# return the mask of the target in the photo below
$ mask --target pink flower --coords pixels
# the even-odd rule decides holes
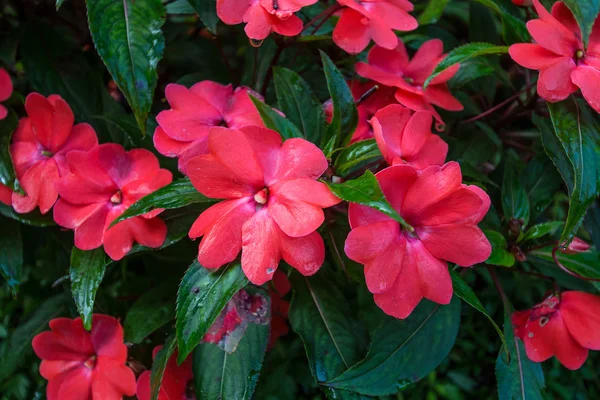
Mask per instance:
[[[414,9],[413,4],[408,0],[337,0],[340,5],[345,6],[341,12],[340,18],[333,32],[333,41],[341,48],[351,54],[357,54],[364,50],[372,39],[378,45],[387,49],[395,49],[398,43],[398,38],[393,30],[408,31],[418,28],[418,21],[408,13]]]
[[[378,111],[370,121],[373,128],[378,146],[385,159],[390,165],[407,163],[418,169],[423,169],[431,165],[443,165],[448,151],[448,145],[437,135],[431,133],[432,117],[430,111],[418,111],[411,115],[411,111],[400,104],[392,104]]]
[[[176,349],[167,362],[164,372],[159,391],[158,400],[188,400],[195,399],[195,396],[190,398],[187,396],[188,392],[188,386],[193,377],[192,372],[192,360],[189,356],[181,365],[177,366],[177,357],[178,353]],[[139,400],[151,400],[151,387],[150,383],[151,375],[151,370],[145,370],[139,377],[137,381],[137,386],[136,395]],[[162,346],[156,346],[152,351],[153,360]]]
[[[528,358],[535,362],[542,362],[555,355],[566,368],[573,370],[580,368],[586,360],[588,355],[588,350],[600,350],[600,317],[598,313],[600,306],[600,297],[587,293],[575,291],[568,291],[558,295],[550,295],[541,303],[528,310],[513,313],[512,317],[515,333],[524,343]]]
[[[6,70],[0,67],[0,103],[10,98],[11,94],[12,94],[13,88],[12,82],[10,76]],[[8,111],[6,107],[0,104],[0,120],[4,119],[7,115]]]
[[[123,329],[116,319],[108,315],[94,314],[91,331],[86,331],[80,318],[73,319],[63,318],[52,319],[49,323],[51,330],[40,333],[33,338],[32,345],[37,356],[41,359],[40,374],[49,381],[46,392],[48,400],[74,399],[79,400],[121,400],[124,395],[133,396],[136,390],[135,375],[125,364],[127,357],[127,348],[123,342]]]
[[[415,111],[428,110],[432,112],[437,120],[441,122],[441,118],[432,105],[451,111],[461,111],[464,107],[450,92],[446,82],[452,78],[459,69],[459,65],[455,65],[447,69],[431,81],[427,88],[423,90],[424,83],[444,57],[442,40],[432,39],[422,44],[410,62],[404,44],[400,40],[395,50],[389,50],[376,45],[369,51],[367,59],[368,63],[356,63],[356,72],[360,75],[385,85],[397,88],[395,95],[397,101],[407,107]]]
[[[371,126],[368,121],[380,109],[390,104],[397,103],[394,96],[395,88],[379,85],[379,88],[357,106],[358,114],[358,122],[356,130],[354,132],[350,143],[354,143],[363,140],[373,138],[374,134]],[[351,80],[348,84],[352,92],[354,99],[357,100],[375,85],[373,82],[363,83],[357,80]],[[323,107],[326,117],[328,123],[331,123],[333,115],[333,104],[331,100],[328,100]]]
[[[120,144],[101,144],[88,152],[80,151],[70,152],[66,158],[70,172],[56,183],[56,189],[61,197],[54,208],[54,219],[59,226],[75,230],[75,247],[84,250],[91,250],[103,245],[106,252],[113,260],[121,260],[131,249],[134,242],[153,248],[161,247],[167,234],[166,223],[156,216],[162,210],[156,210],[144,215],[131,218],[121,222],[108,230],[109,225],[131,205],[144,196],[171,182],[173,176],[168,170],[160,169],[157,158],[149,151],[144,149],[136,149],[126,152]]]
[[[203,237],[199,247],[198,262],[206,268],[217,268],[235,259],[242,249],[241,261],[243,270],[250,281],[258,285],[270,280],[282,258],[304,275],[314,274],[324,261],[324,243],[316,230],[324,220],[323,208],[337,204],[340,200],[331,193],[325,184],[316,181],[329,166],[321,150],[306,140],[297,138],[289,139],[282,143],[280,135],[276,132],[262,127],[248,126],[238,130],[216,127],[210,130],[208,144],[210,154],[196,157],[188,161],[187,170],[191,181],[197,190],[206,196],[225,200],[211,207],[200,215],[188,233],[191,238]]]
[[[462,176],[458,163],[450,162],[442,166],[432,166],[420,171],[409,165],[397,165],[389,167],[375,174],[385,196],[402,218],[415,229],[413,233],[403,229],[398,222],[372,208],[352,203],[349,207],[349,221],[352,229],[345,243],[345,251],[349,258],[364,265],[367,286],[378,306],[389,315],[403,319],[411,313],[423,297],[440,304],[448,304],[452,296],[452,284],[446,261],[463,266],[468,266],[485,261],[491,253],[491,245],[476,224],[484,217],[490,205],[490,198],[480,187],[461,185]]]
[[[563,100],[580,88],[585,99],[596,111],[600,113],[600,69],[600,28],[595,24],[589,39],[588,49],[584,48],[579,27],[570,10],[561,2],[554,3],[551,14],[538,1],[534,0],[533,4],[540,18],[528,22],[527,27],[536,43],[532,44],[515,44],[510,47],[509,52],[514,61],[526,68],[540,71],[537,85],[538,95],[549,102],[557,102]]]
[[[65,159],[66,154],[74,150],[88,150],[98,144],[95,132],[89,124],[81,123],[73,126],[74,116],[68,104],[59,95],[52,95],[46,98],[37,93],[32,93],[27,96],[25,103],[28,118],[22,118],[17,129],[13,135],[10,151],[18,180],[26,195],[22,196],[15,192],[12,196],[12,203],[15,210],[20,213],[27,213],[38,207],[43,215],[47,213],[57,200],[58,195],[55,185],[59,178],[68,172]]]
[[[12,204],[12,195],[13,191],[9,187],[4,185],[0,183],[0,202],[4,203],[6,205],[11,206]]]
[[[166,88],[165,93],[171,109],[160,112],[157,117],[158,126],[153,137],[155,148],[162,154],[168,157],[179,157],[178,166],[180,171],[185,174],[185,166],[188,160],[198,155],[208,153],[207,141],[209,128],[213,126],[224,126],[234,129],[249,125],[264,126],[259,114],[251,100],[248,93],[262,100],[261,95],[244,86],[233,89],[232,85],[223,85],[210,81],[202,81],[194,85],[189,89],[184,86],[176,84],[169,84]]]
[[[570,244],[569,244],[565,250],[561,250],[563,253],[568,254],[575,254],[589,251],[591,247],[588,243],[577,237],[574,237]]]
[[[316,3],[317,0],[217,0],[217,15],[225,24],[234,25],[242,23],[246,23],[245,31],[248,37],[255,40],[263,40],[272,32],[280,34],[284,36],[293,36],[298,35],[302,31],[303,25],[302,20],[293,13],[298,11],[303,7]]]

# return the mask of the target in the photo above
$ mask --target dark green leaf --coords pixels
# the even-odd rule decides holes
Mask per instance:
[[[584,222],[585,227],[591,237],[596,249],[600,249],[600,201],[597,200],[590,208]]]
[[[0,272],[7,281],[15,294],[17,292],[21,279],[21,272],[23,264],[23,249],[20,224],[13,220],[4,218],[0,218],[0,222],[3,226],[0,230]]]
[[[175,335],[170,335],[167,339],[161,349],[157,353],[152,364],[150,384],[151,396],[151,400],[157,400],[162,382],[162,381],[167,364],[176,347],[176,339]]]
[[[13,182],[15,178],[15,174],[9,150],[10,143],[12,135],[18,124],[18,120],[17,116],[10,108],[6,117],[0,121],[0,183],[13,189]]]
[[[358,111],[352,93],[345,80],[342,74],[328,56],[322,51],[320,51],[328,88],[333,104],[333,115],[331,123],[328,125],[321,144],[325,154],[328,158],[336,148],[344,147],[349,143],[358,123]]]
[[[473,58],[485,55],[498,54],[505,54],[509,51],[507,46],[497,46],[487,43],[469,43],[451,50],[448,54],[436,67],[432,73],[425,82],[424,87],[427,87],[430,82],[437,76],[445,70],[454,65],[459,64]]]
[[[297,138],[302,138],[303,136],[299,129],[295,125],[269,106],[251,95],[249,95],[252,101],[256,107],[260,115],[263,122],[267,128],[277,131],[284,139]]]
[[[196,10],[192,6],[188,0],[176,0],[165,5],[165,10],[167,14],[195,14]]]
[[[180,364],[198,344],[230,299],[242,288],[248,283],[239,263],[231,263],[212,272],[202,267],[196,260],[189,268],[181,282],[177,297],[176,328],[179,352],[178,360]]]
[[[38,209],[33,211],[33,212],[25,214],[19,214],[10,206],[0,203],[0,214],[12,219],[31,226],[44,227],[55,226],[56,224],[52,218],[51,214],[41,215]]]
[[[383,160],[382,156],[375,139],[367,139],[352,144],[340,151],[336,158],[334,168],[337,176],[344,177],[379,160]]]
[[[64,2],[66,0],[56,0],[56,10],[58,11],[61,6]]]
[[[489,258],[486,261],[487,264],[497,265],[510,267],[514,265],[515,259],[513,254],[507,250],[507,242],[503,235],[497,231],[489,230],[485,230],[484,232],[487,238],[492,246],[492,251]]]
[[[417,18],[419,26],[436,23],[442,15],[449,0],[429,0],[426,7]]]
[[[596,0],[563,0],[564,3],[571,9],[580,27],[584,44],[587,45],[589,37],[597,17],[600,12],[600,1]]]
[[[289,312],[289,318],[292,328],[301,338],[304,344],[312,374],[318,383],[323,383],[336,377],[361,360],[365,353],[367,340],[365,331],[361,327],[352,310],[349,302],[334,281],[328,280],[322,271],[316,275],[308,278],[294,272],[291,281],[294,293]],[[341,395],[339,391],[328,387],[323,387],[329,398],[337,398]]]
[[[510,316],[513,310],[505,310],[505,314],[504,331],[507,344],[510,354],[510,360],[506,359],[505,353],[501,350],[496,362],[496,376],[498,384],[498,394],[499,400],[544,400],[543,389],[545,385],[543,373],[540,363],[535,363],[528,359],[523,343],[515,338],[514,331]]]
[[[489,8],[502,18],[503,39],[507,44],[511,44],[519,42],[530,42],[530,36],[523,20],[517,17],[507,9],[507,7],[499,2],[492,0],[474,0],[484,5]],[[514,8],[514,6],[510,5]]]
[[[217,24],[219,21],[216,10],[216,0],[189,0],[189,2],[193,7],[198,15],[200,19],[204,24],[213,34],[217,34]]]
[[[101,247],[97,249],[88,251],[80,250],[74,247],[71,254],[70,276],[71,282],[71,289],[74,300],[78,310],[82,318],[85,329],[91,329],[92,321],[92,315],[94,306],[94,302],[97,290],[104,276],[106,267],[112,262]]]
[[[567,158],[570,162],[574,186],[570,194],[569,211],[563,232],[560,239],[561,244],[568,244],[575,235],[584,218],[587,209],[598,196],[600,189],[600,125],[596,113],[591,111],[584,102],[579,103],[574,97],[559,103],[548,103],[551,117],[555,132]],[[564,178],[570,173],[561,171]],[[565,164],[560,164],[559,168],[565,168]]]
[[[132,205],[120,216],[111,223],[111,227],[122,221],[135,216],[145,214],[156,209],[172,209],[181,208],[196,203],[208,203],[217,201],[203,195],[196,190],[188,178],[182,178],[145,196]]]
[[[531,240],[537,239],[543,237],[547,235],[553,234],[563,227],[564,223],[561,221],[552,221],[548,222],[542,223],[532,226],[526,232],[519,237],[518,242],[525,242]]]
[[[594,249],[589,251],[573,254],[566,254],[559,251],[556,252],[557,259],[564,267],[577,274],[587,278],[600,279],[600,253]],[[534,250],[529,253],[528,254],[549,262],[554,263],[552,255],[552,246],[548,246],[543,248]],[[594,286],[600,289],[600,282],[593,282]]]
[[[348,390],[367,395],[378,396],[394,394],[400,389],[423,378],[438,366],[447,356],[454,344],[460,323],[460,301],[455,296],[449,305],[443,306],[423,300],[407,319],[399,320],[391,318],[378,330],[373,338],[371,347],[365,359],[353,366],[343,374],[327,383],[330,387]]]
[[[553,195],[562,185],[559,175],[549,159],[543,155],[535,158],[527,164],[520,177],[529,199],[531,214],[531,221],[536,216],[541,214],[551,203]]]
[[[307,82],[294,72],[288,69],[280,67],[274,67],[273,80],[279,106],[286,117],[302,131],[306,139],[318,145],[322,137],[323,131],[325,128],[325,115],[321,104],[315,96]]]
[[[519,166],[520,160],[516,152],[510,150],[507,154],[504,170],[504,174],[502,186],[502,206],[504,215],[507,221],[513,219],[522,221],[522,226],[525,227],[529,221],[530,211],[529,199],[520,179],[520,171]]]
[[[368,206],[377,210],[387,215],[400,223],[406,229],[413,231],[415,230],[407,224],[391,205],[387,200],[382,192],[377,179],[371,171],[367,170],[363,175],[358,178],[341,183],[332,183],[326,182],[333,194],[343,200]]]
[[[125,96],[134,113],[142,134],[145,134],[145,123],[152,104],[153,96],[157,81],[156,67],[162,56],[164,45],[164,39],[161,29],[165,19],[165,12],[161,0],[146,0],[142,1],[124,0],[88,0],[87,4],[89,25],[94,43],[99,54],[120,90]]]
[[[210,343],[202,343],[196,347],[193,356],[193,370],[196,395],[198,399],[207,400],[246,400],[251,398],[257,383],[266,349],[269,333],[269,325],[260,325],[250,323],[242,339],[233,353],[227,353],[214,344]]]

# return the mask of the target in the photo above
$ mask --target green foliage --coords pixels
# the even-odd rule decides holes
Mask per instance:
[[[302,138],[303,136],[302,132],[290,121],[283,116],[278,112],[266,104],[251,95],[249,95],[260,114],[262,120],[266,127],[279,132],[283,139],[296,138]]]
[[[337,155],[334,166],[336,174],[344,178],[354,173],[362,168],[366,167],[378,161],[383,161],[383,158],[375,140],[376,139],[367,139],[352,144],[346,147]]]
[[[11,157],[9,153],[9,146],[13,131],[15,130],[18,124],[18,119],[16,114],[11,109],[8,114],[4,119],[0,120],[0,183],[12,188],[15,175]]]
[[[520,161],[516,152],[510,151],[507,154],[502,185],[502,206],[505,218],[509,221],[517,219],[522,227],[527,226],[530,215],[530,208],[529,199],[526,191],[520,179],[520,170],[519,165]]]
[[[16,221],[0,217],[0,222],[2,225],[0,232],[0,272],[16,295],[21,281],[21,275],[23,263],[23,254],[21,228]]]
[[[487,264],[510,267],[514,265],[515,261],[515,257],[507,248],[507,242],[505,237],[500,233],[496,231],[490,230],[485,230],[484,232],[488,240],[492,246],[492,251],[489,258],[486,261]]]

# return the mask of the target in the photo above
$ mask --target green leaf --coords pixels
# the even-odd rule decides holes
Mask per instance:
[[[382,155],[375,140],[376,139],[367,139],[351,144],[340,151],[336,158],[334,166],[336,176],[345,177],[379,160],[383,160]]]
[[[141,296],[131,307],[127,313],[124,323],[124,331],[125,341],[137,344],[141,343],[148,336],[175,318],[175,304],[177,280],[171,279],[148,291]]]
[[[16,328],[0,349],[0,382],[12,376],[14,371],[24,362],[30,360],[29,356],[34,352],[31,344],[34,336],[48,329],[48,324],[51,319],[66,315],[68,298],[65,294],[60,294],[49,298],[35,309],[27,319],[27,321]]]
[[[216,4],[216,0],[189,0],[189,2],[195,10],[203,24],[214,34],[218,33],[217,32],[217,24],[219,21],[216,10],[217,8]]]
[[[571,98],[559,103],[547,103],[550,113],[556,136],[562,147],[567,158],[570,162],[573,180],[573,189],[570,194],[569,209],[563,232],[560,239],[560,244],[567,245],[575,235],[585,216],[587,209],[598,196],[600,191],[600,125],[596,113],[591,111],[585,103]],[[563,177],[570,174],[562,171]]]
[[[7,281],[8,285],[12,288],[14,294],[16,294],[21,280],[21,272],[23,264],[23,250],[20,224],[13,220],[0,218],[2,225],[0,232],[0,272]]]
[[[20,222],[27,225],[39,227],[44,227],[55,226],[56,224],[53,219],[51,214],[44,215],[40,214],[39,210],[34,210],[33,212],[25,214],[19,214],[10,206],[0,203],[0,214],[4,215],[4,216]]]
[[[377,210],[399,222],[403,227],[413,233],[414,228],[407,224],[386,199],[375,176],[371,171],[367,170],[363,175],[358,178],[341,183],[334,183],[326,182],[333,194],[343,200],[368,206]]]
[[[559,190],[562,184],[559,175],[549,159],[544,155],[532,159],[527,165],[520,177],[529,199],[531,214],[531,221],[535,216],[539,215],[551,204],[554,193]]]
[[[519,42],[530,42],[530,37],[524,21],[511,13],[507,7],[499,2],[492,0],[473,0],[489,8],[502,18],[503,39],[507,44],[511,44]],[[509,6],[516,10],[516,7],[512,5]]]
[[[87,0],[88,19],[90,30],[94,43],[99,54],[117,85],[126,98],[133,111],[141,131],[145,135],[145,123],[152,104],[154,91],[157,83],[157,76],[156,67],[163,54],[164,40],[161,28],[165,20],[165,11],[161,0],[146,0],[142,1],[124,0]]]
[[[196,10],[190,3],[190,1],[186,0],[176,0],[168,3],[165,5],[166,14],[196,14]]]
[[[564,223],[561,221],[551,221],[549,222],[541,223],[533,226],[529,228],[526,232],[521,235],[518,240],[519,243],[540,238],[550,234],[553,234],[557,231],[563,227]]]
[[[395,394],[400,389],[421,379],[435,369],[447,356],[454,344],[460,323],[460,301],[455,296],[449,305],[442,306],[423,299],[407,319],[401,320],[389,318],[374,335],[371,347],[365,359],[355,365],[338,377],[328,382],[329,387],[348,390],[367,395],[378,396]]]
[[[563,1],[573,13],[581,30],[583,40],[586,45],[588,44],[588,40],[597,17],[600,12],[600,1],[596,0],[563,0]]]
[[[453,271],[452,270],[451,275],[454,293],[468,304],[481,313],[489,320],[500,337],[506,356],[510,359],[509,351],[505,337],[502,331],[488,313],[474,292],[462,278],[460,275]]]
[[[157,400],[158,398],[160,389],[167,364],[176,347],[176,339],[175,335],[171,335],[166,340],[163,346],[157,353],[152,364],[150,384],[151,400]]]
[[[244,400],[251,399],[257,383],[262,366],[269,335],[269,325],[251,324],[247,328],[235,351],[230,354],[220,348],[216,345],[211,343],[202,343],[196,347],[193,356],[193,372],[196,395],[198,399],[207,400]]]
[[[320,50],[322,60],[328,89],[333,103],[333,116],[331,122],[327,127],[325,134],[321,143],[323,149],[326,156],[330,157],[337,148],[344,147],[349,143],[358,123],[358,111],[351,91],[343,75],[327,55],[327,54]]]
[[[556,252],[557,259],[564,267],[577,274],[587,278],[600,279],[600,253],[594,249],[589,251],[573,254],[566,254],[559,251]],[[534,256],[554,264],[552,253],[553,246],[548,246],[543,248],[534,250],[528,253],[529,255]],[[600,290],[600,282],[593,282],[594,286]]]
[[[275,110],[260,100],[250,95],[249,96],[256,107],[260,115],[263,122],[267,128],[277,131],[281,135],[283,139],[298,138],[303,138],[303,136],[299,129],[290,121],[288,120]]]
[[[504,54],[508,53],[508,46],[498,46],[487,43],[469,43],[451,50],[447,55],[436,67],[432,73],[427,79],[424,84],[425,89],[433,79],[447,69],[454,65],[459,64],[473,58],[485,55],[500,54]]]
[[[0,183],[13,189],[13,183],[15,179],[15,174],[11,157],[9,152],[9,148],[12,134],[18,125],[18,119],[16,114],[12,110],[8,109],[8,113],[6,117],[0,121]]]
[[[417,18],[419,26],[436,23],[442,15],[444,11],[446,6],[450,0],[429,0],[427,5],[425,8]]]
[[[92,315],[94,306],[94,302],[97,290],[103,278],[106,268],[112,261],[106,254],[102,247],[88,251],[83,251],[74,247],[71,254],[70,269],[71,289],[74,300],[83,322],[85,329],[90,330],[92,325]]]
[[[325,126],[325,115],[320,101],[316,98],[307,82],[296,73],[288,69],[280,67],[274,67],[273,71],[273,80],[279,106],[281,110],[289,120],[303,132],[303,136],[308,140],[318,145],[322,137]]]
[[[543,389],[545,385],[543,373],[540,363],[534,363],[527,357],[523,343],[515,338],[514,333],[514,329],[510,318],[512,310],[505,309],[504,333],[511,358],[507,360],[503,351],[500,352],[496,362],[496,376],[498,384],[498,394],[499,400],[544,400]]]
[[[488,264],[510,267],[514,265],[515,259],[514,255],[507,250],[507,242],[503,235],[497,231],[489,230],[484,230],[484,233],[492,246],[492,251],[489,258],[485,261]]]
[[[550,120],[539,117],[537,114],[534,114],[532,120],[541,132],[541,136],[544,149],[549,158],[555,166],[567,186],[569,192],[572,192],[574,184],[573,169],[564,149],[555,134]]]
[[[61,7],[65,0],[56,0],[56,10],[58,11],[60,7]]]
[[[600,249],[600,201],[597,200],[590,208],[586,217],[584,224],[587,231],[590,235],[596,249]]]
[[[217,201],[203,195],[196,190],[188,178],[184,178],[175,181],[143,197],[135,203],[131,205],[128,209],[111,223],[111,227],[122,221],[135,216],[142,215],[157,209],[173,209],[180,208],[197,203],[208,203]]]
[[[361,360],[366,351],[367,338],[366,333],[357,319],[348,300],[334,281],[326,278],[323,270],[317,274],[308,278],[295,273],[290,277],[294,293],[289,312],[289,319],[292,329],[300,336],[303,341],[312,374],[317,383],[323,383],[336,377]],[[329,398],[337,398],[342,395],[338,391],[328,387],[323,387]]]
[[[514,220],[522,221],[522,226],[525,227],[529,221],[530,211],[529,199],[525,190],[520,180],[520,173],[519,166],[520,160],[515,151],[511,150],[507,153],[504,170],[504,174],[502,186],[502,206],[504,215],[507,221]]]
[[[247,279],[244,274],[239,263],[231,263],[212,272],[201,266],[198,262],[194,261],[183,278],[178,290],[176,313],[176,330],[179,350],[178,363],[182,363],[198,344],[230,299],[248,283]]]

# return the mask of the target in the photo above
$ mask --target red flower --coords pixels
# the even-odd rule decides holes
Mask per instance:
[[[49,381],[46,392],[48,400],[63,400],[67,399],[86,400],[121,400],[123,395],[130,396],[134,395],[136,386],[134,373],[125,364],[127,357],[127,348],[123,342],[123,330],[117,319],[107,315],[94,314],[91,332],[86,331],[80,318],[73,319],[59,318],[51,320],[49,324],[51,329],[35,336],[31,344],[36,354],[41,360],[40,374]]]
[[[378,45],[387,49],[394,49],[398,44],[398,38],[393,30],[408,31],[418,28],[418,21],[408,13],[414,9],[413,4],[408,0],[336,0],[344,7],[342,11],[338,22],[333,32],[332,39],[339,47],[351,54],[357,54],[364,50],[372,39]]]
[[[542,362],[555,355],[566,368],[573,370],[580,368],[586,360],[588,355],[588,350],[600,350],[600,317],[598,313],[600,309],[600,297],[587,293],[575,291],[568,291],[558,295],[548,296],[543,302],[526,311],[515,312],[512,316],[512,320],[516,336],[523,340],[527,355],[533,362]]]
[[[533,5],[533,1],[531,0],[512,0],[513,4],[520,6],[529,6]]]
[[[565,250],[561,250],[563,253],[568,254],[575,254],[589,251],[591,247],[592,246],[581,239],[577,237],[574,237],[570,244],[569,244]]]
[[[293,13],[308,5],[314,4],[317,0],[217,0],[217,15],[225,24],[234,25],[242,23],[246,23],[245,32],[249,38],[257,40],[263,40],[272,32],[280,34],[284,36],[293,36],[298,35],[302,31],[303,25],[302,20]]]
[[[90,250],[104,245],[105,252],[114,260],[122,259],[131,249],[134,241],[148,247],[155,248],[163,244],[167,231],[165,222],[155,216],[162,210],[156,210],[144,215],[131,218],[121,222],[107,230],[110,224],[131,205],[144,196],[171,182],[173,176],[168,170],[160,169],[157,158],[149,151],[144,149],[136,149],[126,152],[119,144],[101,144],[88,152],[78,151],[70,152],[66,157],[70,173],[56,183],[56,188],[61,197],[54,208],[54,219],[59,226],[75,230],[75,247],[84,250]]]
[[[371,126],[368,121],[380,109],[390,104],[397,103],[394,96],[395,88],[380,85],[378,89],[357,105],[358,115],[358,123],[351,140],[350,143],[354,143],[363,140],[373,138],[374,134]],[[359,99],[370,89],[376,85],[372,82],[362,83],[357,80],[348,81],[348,84],[355,100]],[[326,117],[328,123],[331,123],[333,115],[333,104],[331,100],[328,100],[323,107]]]
[[[11,206],[12,202],[12,195],[13,191],[9,187],[4,185],[0,183],[0,202],[4,203],[6,205]]]
[[[17,129],[14,133],[10,150],[17,177],[26,194],[22,196],[15,192],[12,196],[12,203],[15,210],[20,213],[27,213],[38,207],[43,215],[47,213],[57,200],[58,194],[55,188],[56,181],[68,171],[65,159],[66,154],[73,150],[88,150],[98,144],[95,132],[90,125],[83,123],[74,125],[74,116],[68,104],[59,95],[51,95],[47,99],[38,93],[32,93],[27,96],[25,103],[28,118],[22,118]]]
[[[289,330],[288,323],[287,325],[289,307],[289,303],[282,298],[291,290],[291,286],[285,274],[280,271],[276,271],[273,276],[273,286],[269,291],[271,302],[271,319],[269,341],[268,349],[272,348],[277,340],[279,338],[287,334]]]
[[[178,167],[180,171],[185,174],[185,166],[188,160],[198,155],[208,153],[207,139],[210,126],[224,126],[235,129],[249,125],[264,126],[259,114],[251,100],[248,93],[262,100],[261,95],[244,86],[233,89],[232,85],[223,85],[210,81],[202,81],[194,85],[189,89],[184,86],[176,84],[169,84],[166,88],[165,93],[171,109],[160,112],[157,117],[158,126],[153,137],[155,148],[166,157],[179,157]]]
[[[211,198],[226,199],[203,212],[193,225],[189,233],[190,238],[203,237],[199,247],[198,262],[206,268],[217,268],[235,259],[242,249],[242,268],[251,282],[258,285],[270,280],[278,265],[281,258],[305,275],[315,274],[324,260],[324,243],[316,230],[324,220],[323,208],[337,204],[340,200],[331,193],[325,184],[316,181],[329,166],[321,150],[307,140],[295,138],[286,140],[283,144],[279,133],[262,127],[248,126],[237,130],[218,127],[210,129],[208,145],[211,154],[195,157],[188,162],[187,170],[192,183],[199,192]]]
[[[426,110],[433,112],[436,119],[441,122],[441,118],[435,110],[432,104],[450,111],[461,111],[464,107],[450,92],[446,82],[452,78],[459,69],[459,65],[454,65],[443,72],[430,82],[426,90],[422,88],[426,80],[445,56],[442,41],[438,39],[432,39],[422,44],[410,62],[404,44],[400,40],[395,50],[389,50],[379,46],[374,46],[368,53],[368,63],[356,63],[356,72],[360,75],[385,85],[392,86],[397,88],[395,95],[397,101],[407,107],[415,111]]]
[[[345,243],[345,251],[350,259],[365,265],[366,283],[378,306],[386,313],[397,318],[407,318],[423,297],[441,304],[448,304],[452,296],[452,285],[446,261],[463,266],[469,266],[486,260],[491,252],[491,246],[483,233],[476,225],[485,215],[490,205],[490,198],[480,187],[461,185],[462,176],[458,163],[450,162],[442,166],[432,166],[420,171],[409,165],[398,165],[386,168],[376,175],[385,196],[397,212],[414,228],[414,232],[403,229],[398,222],[372,208],[352,203],[349,207],[349,219],[352,230]]]
[[[195,399],[195,396],[191,397],[187,397],[188,386],[193,377],[192,372],[192,361],[189,356],[181,365],[177,366],[177,357],[178,353],[176,349],[167,362],[159,391],[158,400],[188,400]],[[136,395],[139,400],[150,400],[151,396],[151,384],[150,386],[151,371],[147,370],[140,375],[137,381],[137,386]],[[153,360],[162,346],[156,346],[153,350]]]
[[[438,136],[431,133],[432,115],[429,111],[418,111],[411,115],[411,111],[400,104],[392,104],[378,111],[371,120],[377,143],[380,150],[389,165],[408,163],[418,169],[423,169],[431,165],[440,165],[444,164],[448,149],[448,145]]]
[[[7,100],[11,96],[13,89],[12,82],[10,76],[6,70],[0,67],[0,102]],[[8,111],[6,107],[0,104],[0,120],[4,119],[7,115]]]
[[[554,3],[551,14],[536,0],[533,3],[540,18],[528,22],[527,27],[536,44],[515,44],[510,47],[509,52],[514,61],[526,68],[540,71],[537,86],[539,96],[550,102],[557,102],[563,100],[580,88],[585,99],[596,111],[600,113],[600,95],[597,89],[600,83],[600,28],[595,24],[586,50],[583,45],[580,28],[568,7],[561,2]]]

